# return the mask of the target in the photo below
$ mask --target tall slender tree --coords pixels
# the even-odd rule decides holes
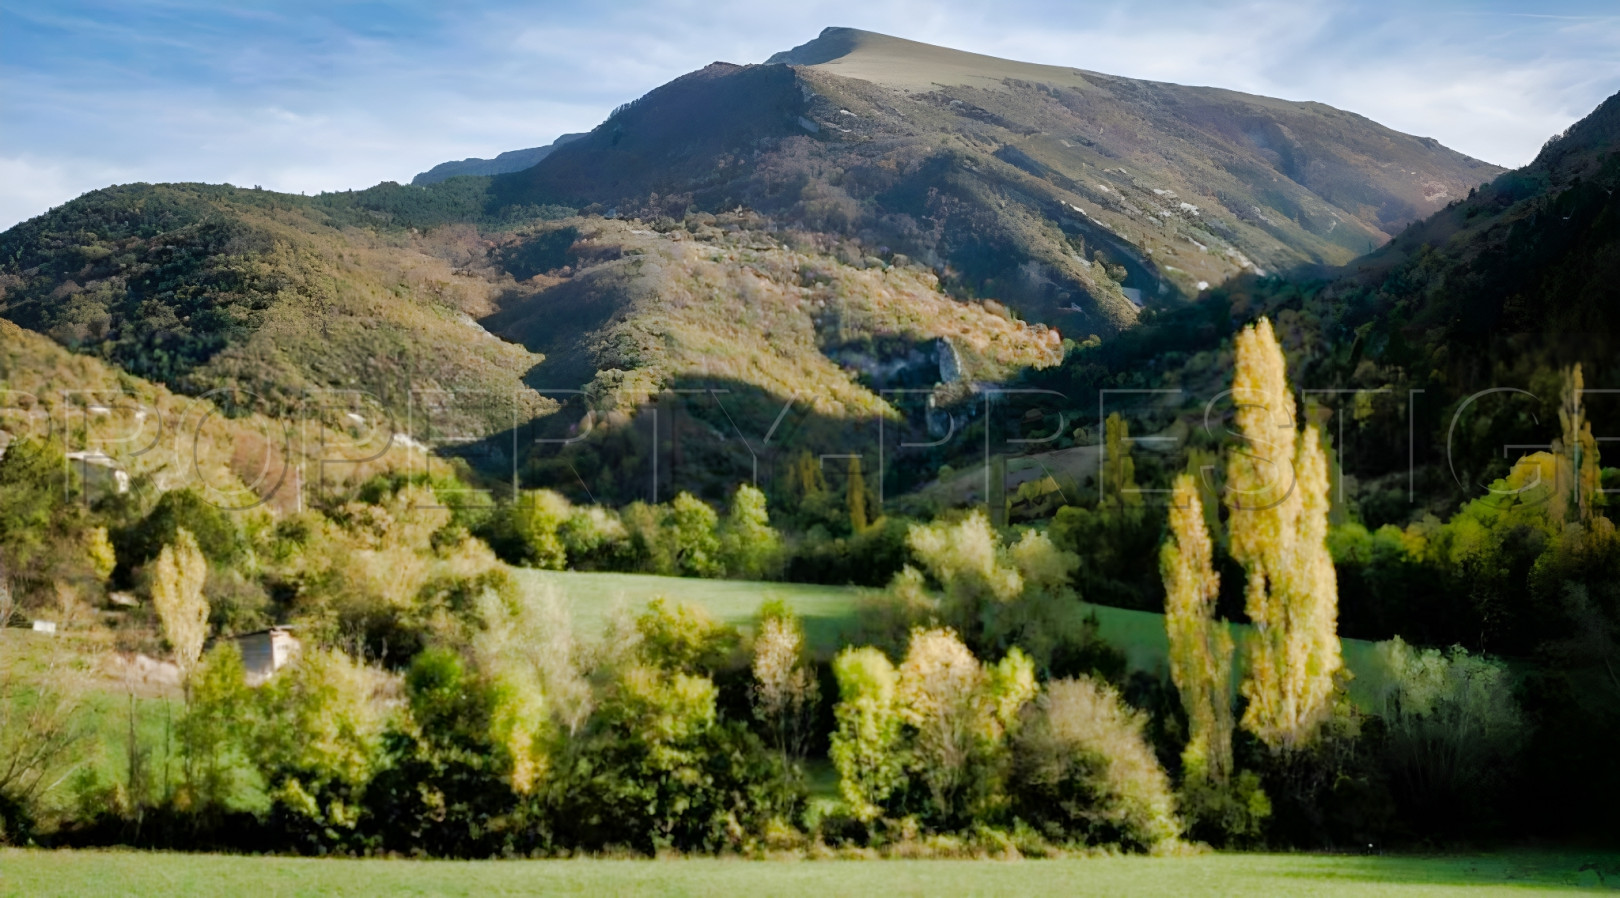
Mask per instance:
[[[1220,578],[1213,568],[1212,544],[1196,479],[1185,472],[1175,478],[1169,519],[1170,536],[1161,548],[1160,565],[1166,591],[1165,622],[1169,641],[1171,674],[1189,718],[1189,740],[1183,756],[1188,777],[1202,777],[1216,783],[1225,783],[1232,770],[1232,739],[1231,665],[1233,642],[1226,621],[1214,618]]]
[[[189,682],[189,677],[199,658],[206,637],[209,608],[204,592],[208,571],[207,562],[196,540],[188,530],[180,528],[174,543],[163,548],[156,562],[151,584],[151,596],[165,636],[169,642],[184,682]]]
[[[1559,460],[1559,482],[1555,488],[1554,515],[1559,522],[1568,518],[1568,497],[1573,494],[1576,520],[1583,524],[1591,524],[1596,502],[1601,495],[1601,469],[1597,444],[1582,406],[1584,383],[1581,365],[1577,363],[1565,372],[1559,412],[1562,435],[1555,452]]]
[[[1287,381],[1284,356],[1269,320],[1263,318],[1237,335],[1233,397],[1237,406],[1236,423],[1245,444],[1228,454],[1226,498],[1231,510],[1229,529],[1232,556],[1246,568],[1246,611],[1256,630],[1249,644],[1249,671],[1241,689],[1249,702],[1242,724],[1274,750],[1299,749],[1311,742],[1328,710],[1342,661],[1336,629],[1337,605],[1336,576],[1326,544],[1330,500],[1328,466],[1317,428],[1296,429],[1296,405]]]
[[[860,456],[853,456],[849,458],[847,502],[852,533],[858,533],[864,531],[868,523],[866,490]]]

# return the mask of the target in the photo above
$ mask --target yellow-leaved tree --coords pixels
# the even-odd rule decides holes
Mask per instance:
[[[1589,526],[1594,518],[1596,500],[1601,498],[1601,469],[1597,444],[1582,407],[1584,381],[1581,365],[1577,364],[1565,371],[1564,382],[1559,411],[1561,438],[1554,448],[1560,467],[1553,509],[1554,519],[1562,523],[1568,516],[1566,505],[1569,493],[1574,492],[1576,521]]]
[[[1232,772],[1232,717],[1230,685],[1233,642],[1226,621],[1214,618],[1220,579],[1213,566],[1212,544],[1197,483],[1193,475],[1182,473],[1175,478],[1169,516],[1170,536],[1161,548],[1160,565],[1166,591],[1165,620],[1169,644],[1171,677],[1179,692],[1189,720],[1189,739],[1182,758],[1187,776],[1224,784]]]
[[[1246,611],[1256,630],[1248,643],[1250,665],[1241,690],[1249,702],[1242,724],[1274,750],[1301,748],[1310,742],[1330,709],[1337,674],[1342,666],[1337,629],[1337,577],[1326,544],[1330,504],[1328,465],[1318,429],[1307,425],[1302,432],[1296,427],[1296,405],[1287,381],[1284,355],[1267,318],[1237,334],[1233,397],[1237,407],[1236,422],[1245,444],[1228,454],[1227,499],[1231,512],[1229,527],[1231,555],[1246,568]]]
[[[155,564],[150,587],[151,596],[165,636],[173,650],[175,662],[180,669],[183,682],[189,682],[190,675],[198,660],[206,637],[209,606],[204,591],[208,573],[207,562],[194,536],[184,528],[179,528],[174,543],[162,549]]]

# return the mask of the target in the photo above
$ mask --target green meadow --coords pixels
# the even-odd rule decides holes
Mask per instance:
[[[473,862],[220,856],[164,853],[0,850],[0,894],[35,896],[123,895],[390,896],[643,895],[696,896],[734,895],[825,896],[997,895],[1152,896],[1382,896],[1521,895],[1597,889],[1620,882],[1620,857],[1563,853],[1517,853],[1453,857],[1248,854],[1208,854],[1189,857],[1105,856],[1078,859],[1005,861],[897,860],[874,863],[843,861],[755,861],[735,859],[488,861]]]
[[[831,654],[857,633],[857,612],[862,595],[876,592],[867,588],[769,582],[685,578],[637,574],[563,572],[513,568],[513,574],[532,596],[550,586],[563,597],[581,636],[595,636],[618,607],[634,613],[656,598],[703,606],[719,620],[735,625],[747,625],[764,602],[775,599],[786,601],[803,619],[810,642],[815,651]],[[1086,604],[1087,610],[1097,615],[1101,637],[1124,653],[1130,668],[1157,674],[1168,670],[1168,641],[1161,615],[1150,612]],[[1353,675],[1349,693],[1359,704],[1370,705],[1377,697],[1387,676],[1372,642],[1344,638],[1340,644],[1348,668]],[[1233,632],[1240,646],[1251,628],[1236,624]]]

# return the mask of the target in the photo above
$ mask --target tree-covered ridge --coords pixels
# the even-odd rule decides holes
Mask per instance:
[[[1620,186],[1620,146],[1613,137],[1619,98],[1613,98],[1548,146],[1533,165],[1506,174],[1399,235],[1386,247],[1327,277],[1297,280],[1245,277],[1224,285],[1198,304],[1153,314],[1120,338],[1073,352],[1063,366],[1032,376],[1033,381],[1085,400],[1103,388],[1179,388],[1200,403],[1219,392],[1233,363],[1232,338],[1244,322],[1269,314],[1289,355],[1290,378],[1304,389],[1352,391],[1311,396],[1328,414],[1345,409],[1342,434],[1345,472],[1370,488],[1359,500],[1377,523],[1397,519],[1394,477],[1405,478],[1410,450],[1418,505],[1408,511],[1447,514],[1477,487],[1505,475],[1512,461],[1499,448],[1533,430],[1552,413],[1565,366],[1583,363],[1588,383],[1606,385],[1619,374],[1612,363],[1620,343],[1620,213],[1613,191]],[[1527,389],[1535,399],[1467,401],[1475,392],[1493,388]],[[1165,408],[1152,426],[1158,427],[1177,412]],[[1191,421],[1202,413],[1188,406],[1179,411]],[[1467,426],[1450,427],[1460,409]],[[1598,413],[1611,413],[1599,398]]]
[[[254,393],[256,409],[289,414],[314,391],[361,390],[372,394],[369,407],[408,421],[411,389],[487,391],[507,396],[522,416],[533,417],[551,406],[521,384],[521,375],[541,359],[479,331],[469,316],[485,312],[495,285],[455,273],[454,252],[459,233],[428,247],[407,226],[413,212],[441,223],[435,199],[448,196],[453,209],[460,183],[437,190],[384,187],[360,194],[309,198],[205,185],[132,185],[98,191],[16,227],[0,238],[4,289],[0,314],[72,348],[101,357],[135,374],[193,394],[223,387]],[[485,432],[510,426],[514,410],[475,424]],[[426,198],[422,203],[392,203],[387,199],[404,193]]]

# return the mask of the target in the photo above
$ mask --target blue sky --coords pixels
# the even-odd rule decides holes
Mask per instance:
[[[752,62],[809,39],[827,25],[853,26],[1005,57],[1329,103],[1499,164],[1523,165],[1544,142],[1620,88],[1620,7],[1611,2],[1351,2],[1347,0],[1256,0],[1141,3],[1070,0],[791,2],[377,2],[199,2],[192,0],[0,0],[0,227],[7,227],[95,187],[130,181],[194,180],[313,192],[404,180],[438,162],[547,143],[559,133],[590,129],[616,105],[710,61]]]

